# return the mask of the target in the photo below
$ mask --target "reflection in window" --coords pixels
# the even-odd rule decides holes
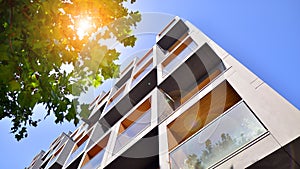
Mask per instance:
[[[128,143],[141,132],[149,126],[150,126],[151,122],[151,106],[150,99],[148,99],[142,104],[132,113],[125,119],[122,122],[120,126],[119,133],[117,137],[116,144],[113,152],[117,152],[124,146]]]
[[[207,168],[211,166],[245,145],[254,140],[267,131],[260,122],[256,118],[249,109],[244,102],[241,102],[221,117],[205,128],[197,134],[177,148],[170,153],[171,167],[173,169],[189,169],[191,168],[196,169]]]

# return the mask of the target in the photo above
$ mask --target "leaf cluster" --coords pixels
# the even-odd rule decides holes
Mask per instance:
[[[36,127],[40,119],[33,119],[33,108],[38,104],[43,104],[47,111],[46,116],[52,113],[56,116],[55,123],[62,123],[64,120],[73,121],[76,125],[79,121],[77,110],[79,104],[78,97],[82,92],[86,92],[88,86],[92,85],[97,86],[101,84],[103,80],[118,76],[119,65],[114,64],[120,54],[119,52],[104,45],[99,45],[99,40],[114,38],[125,46],[133,46],[136,39],[131,33],[133,28],[141,19],[140,14],[135,11],[130,11],[124,6],[125,0],[30,0],[19,1],[15,0],[0,0],[1,9],[0,10],[0,119],[7,118],[11,119],[12,123],[11,132],[14,133],[17,140],[27,137],[27,127],[32,126]],[[86,36],[80,38],[76,31],[78,27],[79,20],[85,17],[91,17],[93,25]],[[64,69],[64,65],[72,65],[73,69],[68,71]],[[135,1],[131,0],[131,4]]]

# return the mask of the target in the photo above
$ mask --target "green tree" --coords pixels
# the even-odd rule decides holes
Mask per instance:
[[[56,118],[55,123],[62,123],[64,120],[73,121],[76,125],[79,121],[77,113],[78,97],[82,92],[86,92],[87,88],[92,85],[97,86],[101,84],[103,79],[113,78],[117,76],[119,66],[113,61],[117,60],[120,53],[114,49],[113,50],[98,41],[112,38],[126,46],[134,46],[136,39],[131,33],[133,28],[141,18],[139,12],[135,11],[131,11],[124,6],[125,3],[134,3],[135,0],[128,1],[124,0],[25,0],[0,0],[1,7],[0,14],[0,119],[7,118],[11,119],[12,123],[11,132],[14,133],[17,140],[27,137],[27,126],[37,126],[39,119],[33,119],[33,115],[32,111],[35,105],[39,104],[43,104],[47,111],[46,117],[51,113],[55,114]],[[68,73],[63,69],[63,65],[72,65],[74,68]],[[81,110],[87,110],[87,105],[81,105]]]

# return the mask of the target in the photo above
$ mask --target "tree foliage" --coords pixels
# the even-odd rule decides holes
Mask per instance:
[[[56,118],[55,123],[62,123],[64,120],[73,121],[76,125],[79,121],[77,113],[78,97],[81,93],[86,91],[88,86],[92,85],[97,86],[101,84],[103,79],[114,77],[118,76],[118,70],[119,66],[115,63],[120,53],[114,49],[109,48],[98,41],[112,38],[126,46],[133,46],[136,39],[131,33],[132,29],[141,18],[139,12],[128,10],[124,5],[128,0],[25,0],[21,1],[15,0],[0,0],[1,7],[0,14],[0,119],[7,118],[11,119],[12,123],[11,132],[14,133],[17,140],[27,137],[27,126],[37,126],[39,119],[33,119],[33,108],[38,104],[43,104],[47,111],[46,117],[51,113],[55,114]],[[64,69],[64,65],[72,65],[73,69],[69,73]],[[86,110],[86,105],[81,107]],[[135,0],[130,0],[131,4]]]

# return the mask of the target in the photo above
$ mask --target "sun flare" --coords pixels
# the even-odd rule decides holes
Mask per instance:
[[[88,35],[88,32],[89,30],[92,26],[91,19],[87,18],[83,19],[80,19],[78,23],[77,30],[77,35],[78,35],[80,40],[83,39],[84,36]]]

